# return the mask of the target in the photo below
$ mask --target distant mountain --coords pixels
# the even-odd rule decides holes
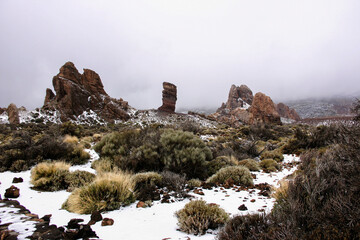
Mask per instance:
[[[354,97],[333,97],[335,98],[317,99],[307,99],[297,100],[286,102],[287,105],[295,110],[299,114],[301,118],[315,118],[319,117],[338,116],[343,116],[352,115],[351,111],[354,102],[356,98]]]

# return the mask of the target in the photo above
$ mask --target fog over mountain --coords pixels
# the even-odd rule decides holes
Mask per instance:
[[[226,100],[231,84],[246,84],[255,92],[261,91],[270,96],[276,101],[294,100],[298,98],[355,95],[360,93],[360,13],[360,2],[356,0],[320,0],[316,1],[266,0],[253,1],[207,0],[142,0],[116,1],[80,0],[76,1],[64,0],[43,1],[37,0],[0,0],[0,106],[5,107],[11,102],[30,109],[42,106],[46,88],[52,88],[52,78],[66,61],[72,61],[81,73],[83,68],[92,69],[100,75],[106,91],[110,96],[128,101],[131,106],[142,109],[160,107],[161,101],[162,81],[168,81],[178,86],[178,108],[217,107]]]

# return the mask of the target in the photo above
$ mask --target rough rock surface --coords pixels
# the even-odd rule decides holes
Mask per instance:
[[[280,117],[291,119],[298,121],[302,119],[300,117],[294,109],[290,109],[288,106],[283,103],[280,103],[276,105],[277,112],[279,113]]]
[[[11,103],[8,107],[6,111],[7,111],[9,123],[12,124],[18,124],[20,123],[19,114],[18,108],[17,108],[15,104]]]
[[[5,113],[7,109],[5,108],[0,108],[0,114],[4,113],[4,111]]]
[[[283,117],[278,111],[278,107],[274,104],[271,98],[262,93],[257,93],[254,97],[251,90],[245,85],[238,86],[232,85],[230,89],[228,99],[226,103],[223,103],[221,107],[217,109],[216,113],[210,115],[209,117],[220,122],[227,124],[234,127],[238,127],[244,124],[256,124],[260,123],[271,124],[281,124],[280,117]],[[298,120],[298,116],[295,111],[290,109],[284,104],[280,104],[280,110],[284,112],[284,117]]]
[[[111,98],[105,91],[99,75],[95,72],[89,69],[84,69],[84,73],[80,74],[72,62],[68,62],[60,68],[60,72],[53,79],[53,86],[56,94],[55,95],[51,89],[46,89],[46,95],[43,108],[45,110],[58,110],[60,113],[62,122],[72,119],[86,111],[92,110],[108,122],[112,122],[117,119],[121,120],[125,120],[129,119],[129,115],[127,114],[128,104],[127,102],[120,99]]]
[[[276,107],[271,98],[260,92],[255,94],[252,105],[249,109],[250,114],[251,114],[249,121],[250,124],[263,123],[270,123],[281,124],[280,116],[276,109]]]
[[[166,82],[163,82],[162,101],[163,102],[162,106],[158,108],[158,110],[167,112],[172,113],[176,112],[175,111],[177,98],[177,88],[174,84]]]
[[[6,198],[18,198],[20,195],[20,189],[16,187],[13,184],[10,188],[6,189],[4,196]]]

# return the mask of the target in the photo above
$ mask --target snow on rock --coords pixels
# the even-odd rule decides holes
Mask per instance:
[[[0,124],[9,124],[7,112],[6,114],[6,111],[1,114],[0,115]]]

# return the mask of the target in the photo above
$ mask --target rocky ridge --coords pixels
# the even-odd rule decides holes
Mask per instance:
[[[260,92],[253,95],[252,91],[245,85],[238,86],[232,85],[230,89],[227,102],[222,104],[220,108],[214,113],[209,116],[218,121],[237,127],[243,124],[256,124],[260,123],[273,124],[281,124],[281,118],[290,119],[296,121],[300,119],[295,110],[288,108],[285,104],[281,103],[277,105],[273,102],[271,98]]]
[[[83,112],[91,110],[108,122],[114,122],[114,120],[128,120],[130,117],[127,112],[129,106],[127,102],[120,98],[120,99],[111,98],[105,91],[99,75],[95,72],[89,69],[84,69],[83,74],[80,74],[72,62],[68,62],[60,68],[59,73],[53,77],[53,85],[55,93],[50,89],[47,89],[44,103],[43,110],[59,111],[61,121],[75,120],[76,116],[83,114]]]

